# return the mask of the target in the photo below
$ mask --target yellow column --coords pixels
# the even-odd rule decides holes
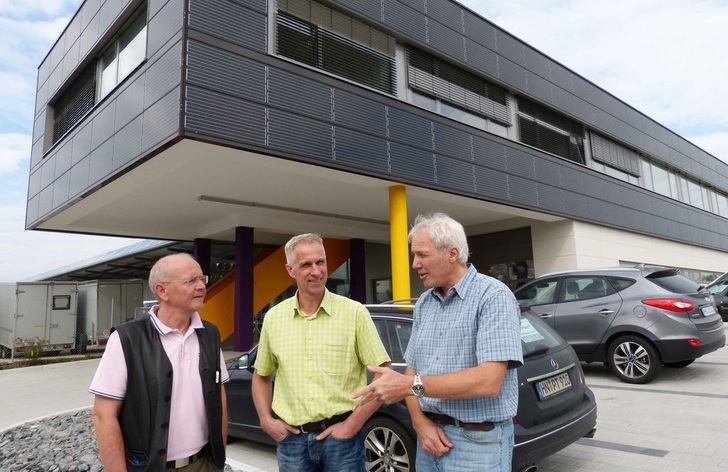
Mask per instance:
[[[394,300],[410,298],[410,283],[409,276],[410,272],[409,263],[409,252],[407,236],[408,232],[406,187],[402,185],[389,186],[390,230],[391,257],[392,271],[392,295]]]

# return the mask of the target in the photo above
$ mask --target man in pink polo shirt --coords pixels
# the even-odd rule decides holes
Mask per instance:
[[[217,328],[210,323],[201,320],[198,311],[203,307],[207,280],[198,263],[189,254],[175,254],[161,258],[151,270],[148,282],[160,301],[145,316],[113,328],[103,356],[89,390],[94,395],[93,420],[101,459],[107,472],[182,470],[186,472],[220,471],[224,468],[227,431],[227,414],[225,390],[222,384],[228,380]]]

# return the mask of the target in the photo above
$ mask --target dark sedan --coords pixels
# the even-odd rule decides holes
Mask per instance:
[[[521,319],[521,334],[525,365],[518,369],[519,385],[519,405],[517,415],[514,419],[516,442],[513,461],[513,471],[527,470],[529,466],[567,446],[582,437],[593,437],[596,424],[596,402],[593,394],[586,384],[578,358],[571,347],[557,334],[532,313],[524,312]],[[414,472],[415,436],[404,402],[391,405],[383,405],[365,424],[366,438],[367,470],[393,472]],[[251,388],[253,365],[257,347],[227,364],[231,380],[226,384],[229,420],[229,435],[273,444],[272,439],[261,430],[252,399]],[[405,365],[403,357],[409,339],[412,326],[412,306],[392,305],[372,305],[368,307],[395,369],[404,372]]]

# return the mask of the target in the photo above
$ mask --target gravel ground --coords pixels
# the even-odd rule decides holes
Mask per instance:
[[[89,409],[73,413],[55,416],[24,424],[0,434],[0,472],[99,472],[104,470],[100,461]],[[226,465],[225,472],[240,472]]]

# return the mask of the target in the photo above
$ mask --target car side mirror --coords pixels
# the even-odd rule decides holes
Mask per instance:
[[[240,370],[248,369],[250,361],[249,358],[249,354],[245,354],[241,355],[238,359],[236,363],[236,367],[239,371]]]

